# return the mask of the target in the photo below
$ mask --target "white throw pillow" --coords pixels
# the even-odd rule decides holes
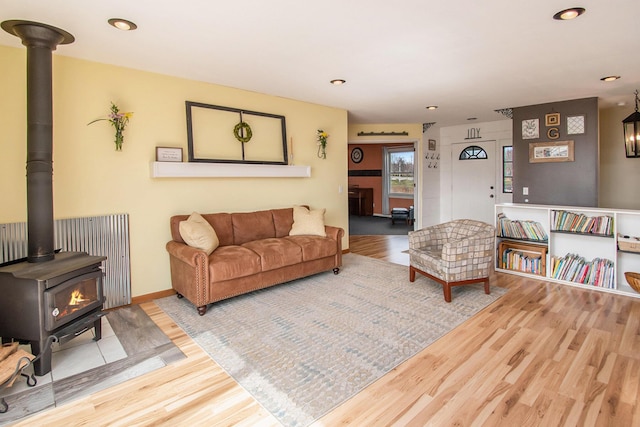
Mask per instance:
[[[181,221],[179,225],[179,231],[182,238],[189,246],[205,251],[209,256],[219,245],[219,240],[212,226],[199,214],[195,212],[193,212],[186,221]]]
[[[289,234],[290,236],[303,235],[314,235],[326,237],[324,219],[325,209],[310,210],[302,206],[293,206],[293,222],[291,230]]]

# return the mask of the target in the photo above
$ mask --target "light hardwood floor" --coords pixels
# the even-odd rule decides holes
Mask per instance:
[[[496,272],[490,284],[511,289],[501,299],[415,356],[321,419],[313,426],[498,426],[640,426],[639,392],[640,382],[640,299],[591,291]],[[184,360],[120,385],[25,420],[17,425],[98,425],[235,426],[276,426],[278,422],[229,377],[153,303],[143,303],[142,307],[187,356]],[[352,252],[408,265],[406,236],[352,236],[349,243]]]

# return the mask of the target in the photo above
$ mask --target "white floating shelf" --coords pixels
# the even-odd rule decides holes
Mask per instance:
[[[154,178],[195,178],[218,177],[311,177],[311,166],[279,165],[247,164],[223,163],[178,162],[151,162],[151,176]]]

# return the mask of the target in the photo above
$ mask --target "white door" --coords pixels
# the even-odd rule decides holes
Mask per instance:
[[[451,152],[452,160],[452,219],[466,218],[479,220],[493,225],[494,207],[496,199],[495,147],[495,141],[488,141],[484,142],[469,142],[452,144]]]

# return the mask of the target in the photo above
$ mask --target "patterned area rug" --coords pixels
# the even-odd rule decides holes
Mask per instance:
[[[185,299],[169,297],[154,301],[243,387],[248,391],[285,426],[307,426],[463,322],[506,293],[505,289],[493,287],[490,295],[485,295],[481,284],[452,288],[453,303],[445,303],[441,285],[422,277],[410,284],[407,267],[354,254],[346,254],[340,274],[325,273],[216,303],[203,316],[199,316],[194,306]]]

